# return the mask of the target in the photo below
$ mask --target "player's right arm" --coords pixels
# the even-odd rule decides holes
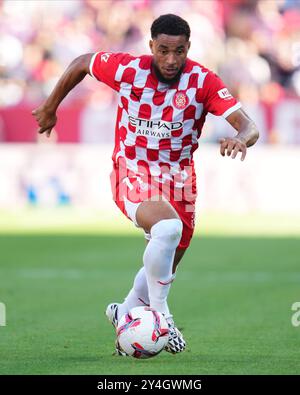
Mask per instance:
[[[91,53],[82,55],[73,60],[60,78],[52,92],[45,102],[33,111],[32,114],[35,118],[39,126],[38,133],[46,133],[47,137],[49,137],[52,130],[56,123],[57,119],[56,112],[59,105],[66,96],[79,82],[83,80],[86,75],[90,73],[90,66],[91,60],[94,54]]]

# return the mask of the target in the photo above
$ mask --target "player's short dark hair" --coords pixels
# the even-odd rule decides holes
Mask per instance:
[[[153,21],[151,28],[151,38],[154,39],[160,34],[175,35],[175,36],[180,35],[185,35],[188,41],[190,37],[190,28],[187,22],[182,18],[176,15],[172,14],[166,14],[160,16]]]

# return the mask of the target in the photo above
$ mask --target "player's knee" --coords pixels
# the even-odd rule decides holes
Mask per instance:
[[[168,244],[170,243],[175,245],[176,248],[179,243],[182,235],[183,225],[181,220],[179,219],[166,219],[158,222],[154,225],[152,226],[151,231],[151,237],[155,238],[156,237],[162,240],[165,240]]]

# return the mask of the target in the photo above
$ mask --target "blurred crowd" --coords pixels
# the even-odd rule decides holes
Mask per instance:
[[[0,108],[25,103],[40,103],[49,93],[66,66],[76,57],[84,53],[100,50],[129,52],[134,55],[149,53],[150,24],[158,16],[165,13],[176,13],[187,20],[191,28],[191,46],[189,57],[218,73],[226,83],[232,93],[239,98],[250,111],[260,103],[267,107],[285,98],[296,99],[300,97],[300,0],[101,0],[70,0],[26,1],[0,0]],[[65,104],[76,102],[88,103],[91,108],[101,108],[104,115],[106,109],[114,99],[113,92],[103,87],[95,90],[95,82],[91,79],[87,78],[67,99]]]

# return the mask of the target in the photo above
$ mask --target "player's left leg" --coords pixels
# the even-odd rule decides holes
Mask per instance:
[[[189,245],[194,231],[194,217],[195,213],[194,209],[195,205],[181,201],[173,201],[172,205],[182,221],[183,227],[181,238],[175,252],[176,259],[172,259],[170,281],[164,284],[164,286],[168,285],[170,289],[171,281],[174,281],[177,266]],[[165,349],[167,351],[175,354],[176,353],[184,351],[186,347],[186,343],[183,336],[174,323],[173,317],[170,313],[167,305],[167,301],[165,298],[163,313],[164,311],[169,327],[169,342]],[[149,292],[150,305],[153,306],[153,297],[151,301],[151,292],[156,291],[154,287],[160,281],[150,282],[148,272],[146,274]],[[157,293],[161,298],[166,295],[166,291],[161,288]],[[151,242],[153,236],[151,232]],[[160,309],[154,305],[154,308]],[[162,260],[161,256],[158,260]]]
[[[128,312],[131,308],[150,304],[146,274],[144,267],[142,267],[135,276],[132,289],[130,290],[123,303],[111,303],[107,309],[106,314],[110,322],[116,327],[117,322],[120,317]],[[169,342],[165,349],[167,351],[171,353],[175,353],[183,351],[186,345],[182,335],[174,323],[172,315],[168,315],[169,335]],[[174,281],[176,270],[184,255],[189,245],[192,236],[193,228],[186,225],[190,222],[183,221],[183,234],[179,246],[176,250],[172,269]],[[125,355],[116,344],[116,355]]]
[[[132,289],[129,292],[123,303],[111,303],[107,308],[106,315],[115,328],[116,327],[121,316],[127,313],[133,307],[150,305],[150,301],[148,291],[148,286],[144,266],[138,272],[135,277]],[[167,320],[169,328],[169,340],[168,344],[165,348],[166,351],[174,354],[183,351],[186,346],[185,342],[181,333],[175,325],[172,315],[169,315]],[[176,268],[183,257],[187,249],[177,248],[173,263],[173,274],[175,279]],[[116,341],[115,350],[115,354],[122,356],[127,356],[120,348]]]
[[[106,314],[112,324],[116,327],[119,319],[131,309],[135,307],[142,306],[150,306],[150,302],[149,297],[147,280],[144,265],[137,273],[134,279],[133,285],[127,296],[125,298],[123,303],[111,303],[107,308]],[[186,250],[186,249],[177,248],[174,259],[173,264],[173,276],[175,273],[178,265],[182,258]]]
[[[117,314],[119,319],[131,309],[131,308],[139,306],[150,306],[150,301],[148,291],[148,287],[145,269],[143,265],[139,270],[134,279],[133,285],[127,296],[125,298],[123,303],[118,304],[118,310]],[[184,254],[187,249],[177,248],[174,259],[173,264],[173,280],[175,279],[175,275],[176,269]],[[112,313],[109,315],[113,317]]]
[[[144,265],[136,275],[134,279],[133,286],[125,298],[123,303],[112,303],[108,309],[108,317],[111,322],[113,322],[115,316],[118,320],[132,308],[137,306],[150,305],[150,302],[148,292],[148,287]],[[183,225],[182,236],[179,245],[176,250],[173,262],[172,272],[173,276],[172,280],[175,280],[175,274],[178,265],[190,244],[194,229],[194,210],[190,211],[186,211],[184,202],[173,202],[173,205],[179,215]],[[149,241],[151,237],[149,233],[145,233],[146,240]],[[131,214],[134,218],[134,214]]]

